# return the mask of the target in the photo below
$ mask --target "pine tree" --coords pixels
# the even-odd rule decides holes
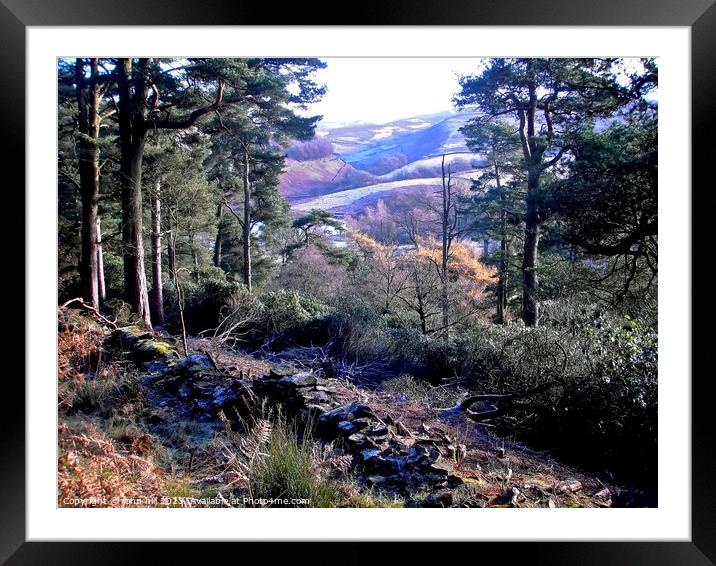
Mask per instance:
[[[572,151],[571,139],[579,131],[594,128],[595,120],[610,118],[621,108],[635,103],[652,84],[653,66],[645,62],[643,73],[629,76],[626,86],[619,82],[618,59],[491,59],[485,69],[477,76],[465,76],[460,78],[461,90],[455,98],[458,107],[474,109],[477,115],[470,123],[477,127],[508,116],[516,122],[523,156],[523,170],[526,180],[525,208],[524,223],[522,317],[526,326],[537,326],[539,319],[538,252],[541,226],[551,213],[545,199],[547,173],[557,171],[564,166]]]
[[[511,284],[510,273],[510,261],[512,254],[512,245],[522,221],[523,213],[523,195],[519,189],[525,180],[521,177],[521,159],[519,152],[520,145],[516,127],[505,121],[499,120],[487,124],[466,126],[461,130],[470,149],[485,156],[486,161],[471,188],[473,195],[469,200],[467,214],[473,218],[472,228],[484,242],[495,241],[499,242],[499,249],[492,255],[487,248],[483,251],[482,262],[497,265],[498,273],[498,282],[495,287],[496,301],[495,321],[500,324],[505,323],[507,316],[509,292]]]

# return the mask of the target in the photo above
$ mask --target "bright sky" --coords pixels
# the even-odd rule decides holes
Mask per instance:
[[[328,64],[327,68],[316,73],[317,82],[327,84],[328,91],[321,102],[311,106],[308,113],[324,115],[324,122],[350,122],[359,121],[375,123],[382,123],[408,117],[453,109],[451,98],[458,90],[457,76],[461,74],[473,74],[478,68],[479,59],[471,58],[321,58]]]

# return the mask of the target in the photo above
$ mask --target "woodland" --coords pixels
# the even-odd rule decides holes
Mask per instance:
[[[58,506],[241,507],[640,507],[657,505],[658,219],[657,211],[658,67],[652,59],[486,59],[474,73],[460,77],[452,102],[460,123],[452,132],[464,147],[458,156],[444,143],[426,148],[454,118],[425,129],[419,142],[382,140],[353,153],[338,146],[354,138],[326,135],[310,107],[332,91],[315,77],[331,60],[300,58],[67,58],[58,60]],[[314,207],[313,203],[363,189],[347,209]]]

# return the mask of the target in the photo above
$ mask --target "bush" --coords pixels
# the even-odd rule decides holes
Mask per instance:
[[[94,375],[99,368],[102,351],[102,345],[105,335],[104,331],[100,326],[73,309],[63,309],[58,311],[58,381],[82,381],[86,375]]]
[[[515,432],[535,448],[555,448],[563,457],[599,470],[619,473],[625,476],[655,483],[657,428],[657,333],[631,319],[608,314],[598,308],[567,303],[546,304],[542,328],[525,328],[520,325],[478,326],[461,339],[457,346],[462,360],[460,374],[470,378],[474,390],[478,392],[502,392],[525,391],[550,381],[559,381],[560,385],[515,405],[511,420],[497,419],[502,431]]]
[[[198,334],[209,329],[216,328],[221,319],[221,315],[229,308],[233,297],[241,289],[242,285],[220,278],[210,278],[204,280],[198,285],[192,281],[181,280],[181,287],[184,298],[184,317],[188,334]],[[179,324],[179,316],[176,289],[173,282],[166,283],[163,290],[164,298],[165,315],[169,323],[176,328]]]
[[[142,321],[140,318],[132,308],[130,304],[119,298],[114,298],[107,301],[104,305],[104,309],[108,314],[108,318],[115,320],[117,325],[120,326],[141,325]]]
[[[356,300],[347,300],[328,317],[328,334],[333,337],[339,356],[360,362],[384,364],[394,373],[406,372],[434,384],[459,375],[463,384],[476,393],[501,393],[524,392],[554,381],[559,384],[531,397],[514,402],[505,415],[491,420],[501,434],[515,435],[536,449],[553,449],[564,458],[600,471],[606,470],[647,483],[656,479],[657,401],[657,336],[655,331],[627,317],[621,317],[592,306],[560,301],[545,303],[541,327],[527,329],[521,324],[498,325],[479,323],[445,343],[441,337],[423,335],[416,331],[393,326],[373,308]],[[430,398],[430,388],[416,385],[414,378],[385,384],[386,390],[425,400]],[[433,406],[448,406],[436,399]]]
[[[218,321],[213,334],[222,341],[235,344],[239,342],[256,346],[264,343],[268,340],[279,343],[283,341],[288,342],[304,338],[309,340],[316,330],[313,326],[327,312],[327,307],[314,299],[303,296],[296,292],[284,290],[266,293],[260,296],[250,293],[242,286],[238,286],[227,299],[223,299],[224,306],[219,313]]]
[[[282,290],[286,289],[298,292],[303,296],[310,296],[322,302],[333,302],[345,283],[345,270],[335,264],[341,261],[339,252],[331,248],[321,249],[316,245],[310,245],[294,250],[291,260],[282,266],[277,278],[269,286],[269,290]]]
[[[327,333],[332,337],[339,356],[362,363],[381,364],[395,373],[406,372],[435,383],[446,377],[452,377],[458,364],[459,354],[453,342],[446,344],[442,338],[423,334],[415,328],[404,328],[391,314],[382,314],[373,306],[359,299],[347,298],[327,318]]]
[[[325,307],[317,301],[303,296],[294,291],[278,290],[280,291],[268,292],[261,296],[261,301],[265,307],[264,322],[267,335],[277,335],[303,327],[325,312]]]
[[[197,496],[197,492],[186,479],[169,476],[151,459],[139,456],[132,446],[127,451],[93,426],[86,426],[74,431],[65,423],[60,422],[58,429],[58,507],[149,507],[156,506],[153,500],[160,501],[162,506],[178,506],[169,495],[189,497]]]

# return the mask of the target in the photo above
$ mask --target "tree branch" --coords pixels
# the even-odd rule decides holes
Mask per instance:
[[[161,129],[186,129],[194,125],[197,120],[203,116],[216,110],[221,106],[223,98],[224,84],[223,80],[219,80],[217,95],[214,103],[208,106],[196,110],[184,119],[178,120],[171,120],[167,119],[159,120],[149,120],[147,125],[151,124],[152,128]],[[238,102],[239,100],[234,101]]]

